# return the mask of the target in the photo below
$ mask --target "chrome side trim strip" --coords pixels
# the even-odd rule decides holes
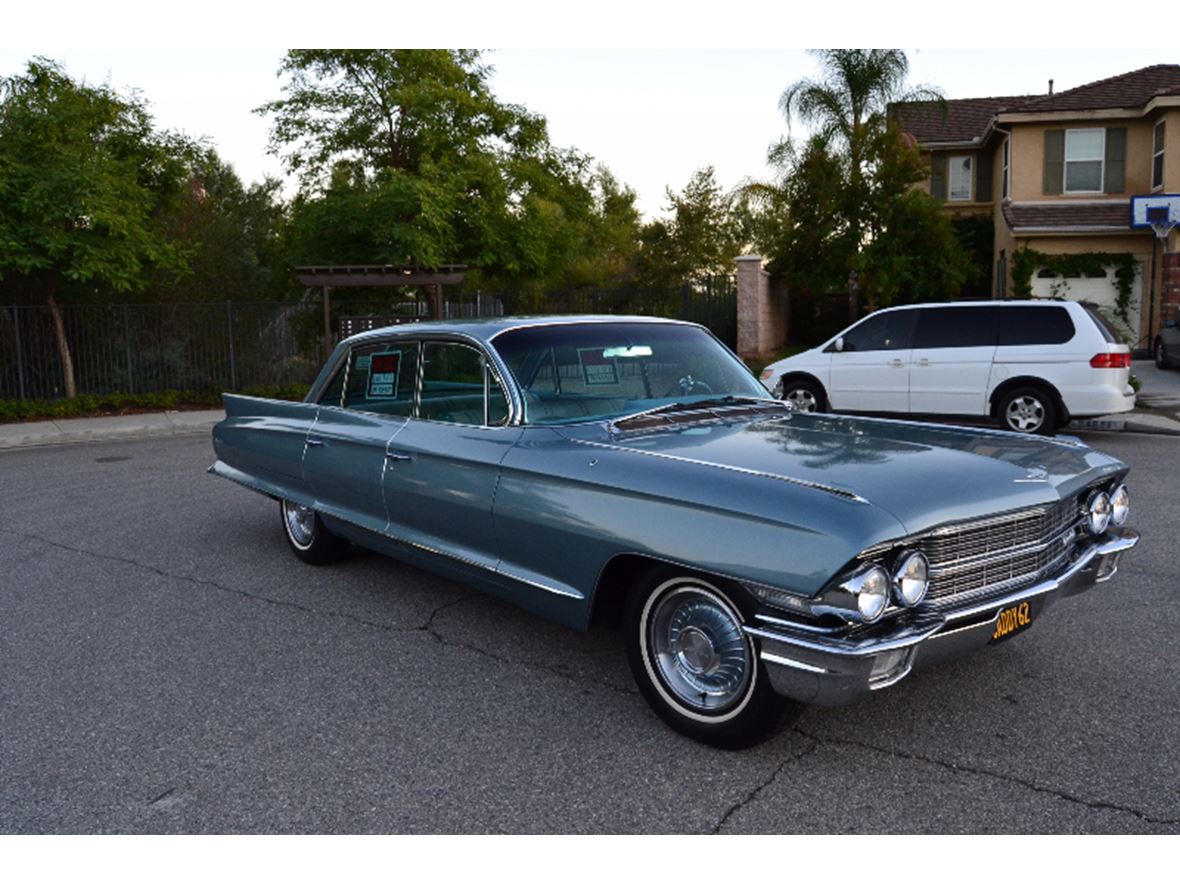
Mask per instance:
[[[814,673],[825,674],[831,672],[824,668],[811,665],[773,654],[763,651],[760,656],[762,660],[775,664]]]
[[[849,490],[834,486],[788,476],[680,456],[667,453],[647,451],[588,440],[578,439],[569,440],[578,444],[608,449],[621,452],[649,456],[684,463],[715,468],[752,476],[767,478],[821,491],[842,499],[861,504],[870,504],[868,500]]]

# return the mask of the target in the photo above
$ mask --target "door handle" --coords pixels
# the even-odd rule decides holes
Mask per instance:
[[[899,359],[894,359],[889,362],[888,366],[895,368],[899,368],[903,367],[903,362]]]
[[[918,361],[918,365],[925,367],[930,365],[928,358],[922,358]]]
[[[387,461],[401,462],[408,461],[412,461],[412,456],[406,453],[392,452],[387,452],[385,456]]]
[[[326,446],[326,440],[317,438],[314,438],[309,436],[306,441],[307,446],[311,447],[314,446]]]

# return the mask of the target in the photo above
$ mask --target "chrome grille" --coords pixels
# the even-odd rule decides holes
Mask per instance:
[[[931,582],[927,599],[935,605],[958,603],[969,597],[980,596],[1033,582],[1068,558],[1074,549],[1081,512],[1079,499],[1071,498],[1051,506],[1020,511],[987,519],[943,527],[918,540],[918,547],[926,554],[931,566]]]

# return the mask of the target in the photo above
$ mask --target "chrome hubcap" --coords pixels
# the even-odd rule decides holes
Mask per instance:
[[[750,647],[736,616],[720,598],[706,588],[686,585],[666,593],[655,605],[648,627],[650,653],[661,681],[678,702],[698,711],[716,713],[735,703],[745,694],[752,675]]]
[[[1015,399],[1008,406],[1006,416],[1009,427],[1024,432],[1036,430],[1042,425],[1045,416],[1044,407],[1037,399],[1029,396],[1023,396]]]
[[[794,411],[807,412],[812,412],[816,411],[818,405],[815,397],[810,390],[802,389],[791,389],[784,398],[786,402],[791,403],[794,407]]]
[[[314,511],[310,508],[291,502],[284,502],[284,515],[288,531],[293,541],[301,547],[307,546],[312,542],[314,531]]]

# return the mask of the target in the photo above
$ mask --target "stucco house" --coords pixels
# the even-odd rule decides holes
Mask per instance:
[[[1180,316],[1180,231],[1174,229],[1161,244],[1150,229],[1132,229],[1129,202],[1133,195],[1180,194],[1180,65],[1156,65],[1062,91],[1043,94],[893,104],[890,115],[915,141],[930,166],[930,177],[922,186],[944,202],[944,211],[956,217],[979,215],[991,217],[994,227],[992,286],[995,297],[1058,295],[1101,303],[1107,316],[1121,317],[1127,338],[1146,348],[1162,320]]]

